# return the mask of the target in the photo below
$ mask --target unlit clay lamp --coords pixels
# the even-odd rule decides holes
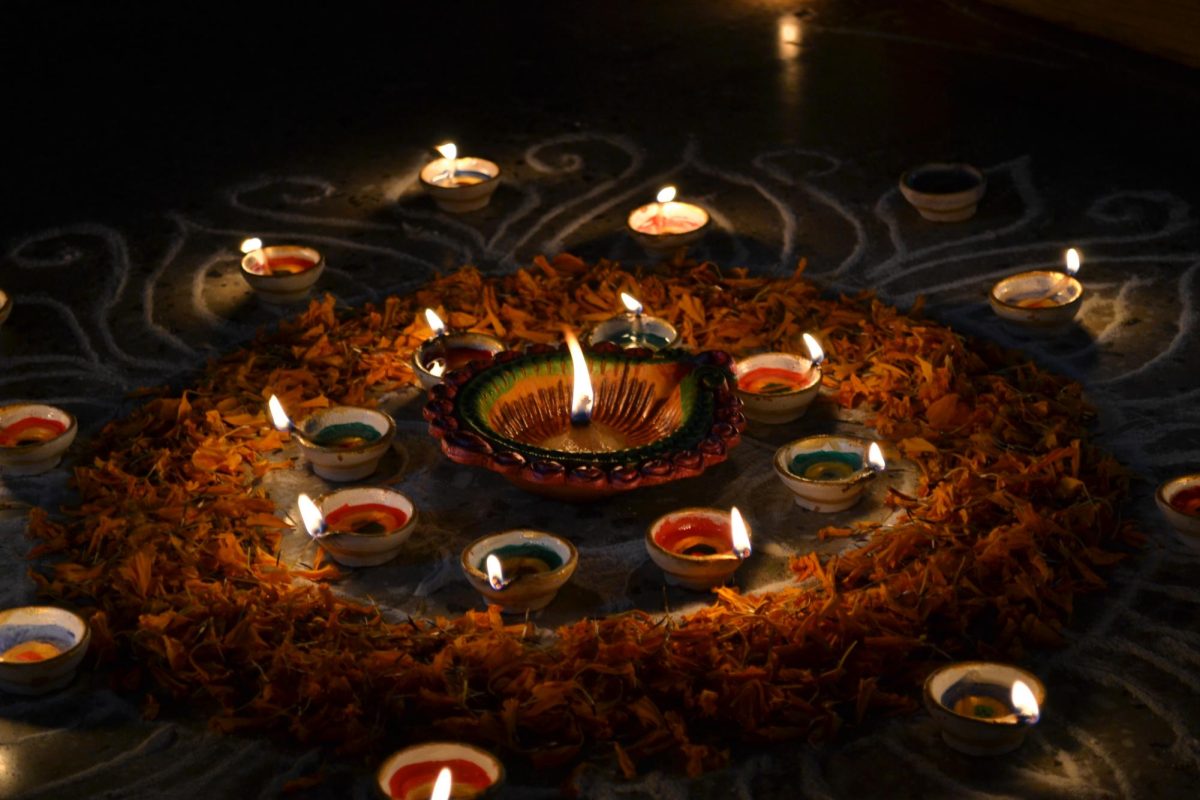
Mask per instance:
[[[88,622],[73,612],[52,606],[26,606],[0,611],[0,691],[23,695],[38,695],[64,687],[72,680],[86,652],[91,637]]]
[[[330,481],[341,482],[357,480],[372,475],[395,435],[395,424],[389,415],[372,409],[346,406],[337,406],[316,411],[297,425],[292,422],[276,397],[272,395],[268,403],[273,423],[278,430],[291,433],[316,474]]]
[[[955,222],[972,218],[986,189],[986,181],[983,174],[975,167],[964,163],[930,163],[909,170],[901,176],[899,187],[902,194],[924,219],[936,222]]]
[[[50,405],[22,403],[0,406],[0,468],[9,475],[32,475],[44,473],[57,466],[62,456],[75,439],[78,429],[75,418],[69,412]]]
[[[505,344],[495,337],[484,333],[468,331],[448,331],[446,325],[433,309],[426,308],[424,314],[433,335],[413,351],[412,366],[423,387],[427,389],[441,382],[444,374],[474,362],[489,362],[492,356],[505,350]]]
[[[1156,492],[1156,502],[1162,512],[1172,526],[1181,533],[1200,537],[1200,473],[1193,473],[1173,478],[1160,485]]]

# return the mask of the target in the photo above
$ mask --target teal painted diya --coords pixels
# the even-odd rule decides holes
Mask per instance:
[[[394,438],[395,424],[389,415],[373,409],[343,406],[319,410],[295,426],[290,420],[276,397],[272,396],[269,403],[272,419],[277,429],[292,433],[300,449],[317,475],[330,481],[343,482],[357,480],[372,474]]]
[[[542,609],[552,601],[560,588],[574,572],[578,559],[577,551],[569,541],[548,533],[531,530],[513,530],[484,537],[472,543],[462,552],[461,565],[469,581],[489,603],[499,605],[505,613],[520,613]]]
[[[834,512],[848,509],[860,500],[867,483],[886,467],[878,444],[857,437],[841,436],[813,436],[787,443],[776,452],[774,464],[777,475],[793,494],[796,504],[804,508],[820,512]]]
[[[644,348],[654,351],[662,350],[673,346],[678,342],[679,334],[675,327],[665,320],[644,314],[644,307],[637,299],[622,291],[620,297],[627,310],[626,314],[620,314],[598,324],[589,335],[588,342],[593,347],[605,343],[611,343],[623,349]]]
[[[997,755],[1012,751],[1022,743],[1030,728],[1037,723],[1046,700],[1046,688],[1035,675],[1018,667],[1002,663],[977,661],[948,664],[937,669],[928,676],[923,691],[926,707],[941,730],[943,739],[954,749],[969,755]]]
[[[738,443],[745,424],[740,402],[731,389],[731,356],[718,350],[703,353],[624,351],[609,342],[578,358],[582,364],[577,371],[568,349],[536,344],[525,351],[500,353],[488,363],[473,363],[452,374],[445,382],[430,389],[424,415],[446,455],[457,463],[483,467],[499,473],[521,488],[560,499],[578,502],[697,475],[727,457],[728,449]],[[586,391],[578,397],[575,389],[586,384]]]

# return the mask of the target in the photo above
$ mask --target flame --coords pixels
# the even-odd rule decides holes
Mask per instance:
[[[820,365],[825,358],[823,349],[817,340],[807,332],[802,335],[803,340],[808,351],[811,362],[815,366]]]
[[[746,559],[751,553],[751,544],[748,531],[741,514],[736,507],[732,507],[730,512],[731,542],[733,552],[740,559]]]
[[[281,403],[273,393],[268,402],[269,410],[273,423],[277,430],[282,431],[289,431],[293,428],[293,424],[283,408]]]
[[[311,537],[317,538],[323,533],[325,526],[323,514],[313,500],[306,494],[302,493],[297,497],[297,502],[302,521],[306,530]]]
[[[572,394],[570,415],[573,422],[586,422],[590,421],[594,399],[594,395],[587,364],[578,341],[572,332],[568,329],[564,329],[564,337],[572,359],[573,369]]]
[[[430,308],[426,308],[424,314],[428,325],[435,336],[439,336],[446,332],[446,328],[445,324],[435,311]]]
[[[259,238],[247,238],[241,243],[240,248],[242,253],[246,254],[263,249],[263,241]]]
[[[624,292],[620,292],[620,299],[628,311],[634,314],[642,314],[644,309],[643,305],[634,297]]]
[[[1080,268],[1081,262],[1080,254],[1076,248],[1069,248],[1066,252],[1065,256],[1066,270],[1069,275],[1074,276]]]
[[[433,790],[430,796],[430,800],[450,800],[453,782],[451,769],[448,767],[443,767],[440,771],[435,782]]]
[[[488,576],[488,580],[493,589],[499,591],[504,589],[507,584],[504,578],[501,562],[495,554],[489,554],[486,559],[486,567]]]
[[[435,360],[427,365],[427,370],[433,377],[441,378],[444,374],[446,370],[446,363],[441,360]]]
[[[884,471],[886,464],[880,447],[877,442],[872,442],[868,450],[868,454],[867,459],[872,469],[878,472]]]
[[[437,152],[451,163],[451,167],[457,158],[457,148],[454,142],[449,142],[436,146]]]
[[[1037,722],[1040,716],[1040,709],[1036,698],[1030,687],[1020,679],[1013,683],[1011,694],[1011,702],[1016,712],[1018,718],[1031,724]]]
[[[658,203],[663,204],[672,202],[676,196],[676,187],[672,186],[666,186],[659,191],[656,197]]]

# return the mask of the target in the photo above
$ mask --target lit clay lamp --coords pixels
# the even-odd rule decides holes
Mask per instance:
[[[675,186],[666,186],[658,193],[655,203],[643,205],[630,212],[627,219],[627,227],[631,236],[649,251],[669,251],[692,244],[702,238],[710,224],[710,216],[706,210],[696,205],[675,200],[676,190]]]
[[[12,297],[0,288],[0,326],[8,319],[14,305]]]
[[[646,348],[653,351],[661,350],[675,345],[679,339],[678,331],[667,321],[658,317],[645,315],[642,303],[629,294],[622,292],[620,298],[627,311],[598,324],[591,332],[588,339],[589,345],[594,346],[604,343],[612,343],[623,349],[634,348]]]
[[[504,766],[494,755],[475,746],[452,742],[428,742],[400,750],[385,760],[376,773],[377,788],[382,797],[392,800],[464,800],[491,796],[501,787],[505,778]]]
[[[969,755],[997,755],[1012,751],[1022,743],[1029,730],[1038,720],[1046,695],[1045,687],[1037,677],[1019,667],[989,662],[964,662],[944,666],[933,672],[924,683],[924,697],[925,705],[940,728],[943,739],[954,749]]]
[[[475,362],[490,362],[493,355],[505,351],[505,345],[498,339],[488,334],[468,331],[462,332],[450,332],[434,310],[426,308],[424,314],[433,335],[427,339],[413,352],[412,365],[423,387],[427,389],[441,382],[444,374]]]
[[[796,504],[806,509],[826,513],[846,510],[859,502],[867,484],[887,467],[879,444],[855,437],[819,435],[794,441],[783,446],[776,452],[774,464],[777,475],[793,494]]]
[[[451,213],[464,213],[486,207],[499,184],[500,167],[493,162],[482,158],[457,156],[457,146],[453,143],[446,143],[435,148],[442,157],[427,164],[420,172],[420,180],[425,189],[433,198],[440,209]]]
[[[324,259],[318,251],[308,247],[285,245],[265,247],[259,238],[251,238],[242,242],[241,249],[244,254],[241,264],[242,276],[260,298],[269,303],[282,304],[303,301],[324,270]]]
[[[374,566],[394,558],[415,529],[416,509],[411,500],[401,493],[384,488],[362,487],[339,490],[319,497],[314,501],[304,494],[299,495],[297,502],[304,527],[308,534],[340,564],[353,567]]]
[[[1065,257],[1066,273],[1049,270],[1034,270],[1007,277],[995,284],[990,293],[990,303],[995,313],[1006,321],[1037,328],[1053,328],[1069,324],[1074,318],[1082,302],[1083,286],[1075,276],[1080,267],[1080,256],[1076,248],[1069,248]]]
[[[64,687],[72,680],[90,642],[90,630],[87,622],[79,615],[64,609],[48,606],[27,606],[0,611],[0,691],[25,695],[37,695]]]
[[[736,506],[729,513],[709,508],[686,508],[665,515],[654,522],[647,532],[646,547],[651,559],[661,568],[668,583],[701,592],[724,583],[732,576],[751,552],[749,531]]]
[[[44,473],[57,466],[63,454],[75,439],[77,432],[77,424],[73,415],[57,407],[39,404],[14,404],[0,407],[0,467],[6,473],[12,475],[31,475]]]
[[[384,413],[366,408],[340,406],[319,410],[309,416],[298,426],[291,421],[277,398],[273,394],[268,402],[273,423],[278,430],[291,433],[316,474],[330,481],[341,482],[357,480],[372,475],[395,435],[395,426],[391,417]]]
[[[800,418],[819,393],[822,378],[821,365],[825,355],[819,343],[809,333],[803,333],[803,339],[809,353],[808,357],[790,353],[762,353],[739,360],[735,366],[736,392],[743,402],[745,415],[750,419],[773,424],[790,422]]]
[[[1173,527],[1181,533],[1200,536],[1200,472],[1172,478],[1160,485],[1156,493],[1156,501],[1161,511]]]
[[[504,613],[520,613],[539,610],[548,605],[574,572],[578,562],[577,550],[569,541],[545,532],[529,530],[512,530],[484,537],[465,548],[461,557],[461,566],[470,583],[489,602],[500,606]]]

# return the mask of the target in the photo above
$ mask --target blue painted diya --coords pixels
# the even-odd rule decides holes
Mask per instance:
[[[575,570],[579,554],[569,541],[545,532],[519,529],[487,536],[475,541],[464,550],[461,557],[461,566],[469,581],[489,603],[498,604],[505,613],[521,613],[542,609],[550,603]],[[499,575],[489,574],[489,558],[494,558],[501,570]]]
[[[722,351],[652,353],[646,350],[624,351],[611,343],[594,348],[585,358],[595,393],[591,419],[585,426],[571,424],[572,363],[567,349],[538,344],[522,352],[507,351],[449,374],[441,385],[431,387],[424,415],[446,455],[457,463],[483,467],[499,473],[521,488],[560,499],[576,501],[596,499],[643,486],[651,486],[696,475],[727,458],[728,449],[736,445],[745,426],[740,401],[732,391],[732,358]]]

